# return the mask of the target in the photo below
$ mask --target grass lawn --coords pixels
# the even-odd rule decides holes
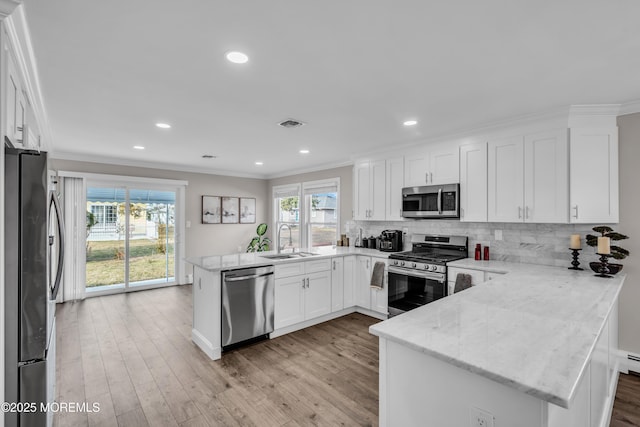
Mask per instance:
[[[89,242],[89,250],[87,251],[86,282],[87,287],[124,283],[124,240],[118,241],[97,241]],[[129,282],[134,282],[138,281],[165,278],[167,271],[166,255],[160,252],[157,246],[157,240],[141,239],[130,240]],[[169,277],[174,277],[174,252],[173,241],[170,239],[168,248],[169,256],[168,263]]]

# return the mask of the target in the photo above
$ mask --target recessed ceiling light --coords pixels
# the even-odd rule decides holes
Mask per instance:
[[[226,53],[226,57],[228,61],[238,64],[242,64],[247,63],[249,59],[247,55],[241,52],[235,51],[231,51]]]
[[[309,154],[310,151],[306,149],[303,149],[299,151],[301,154]]]
[[[144,150],[145,148],[144,146],[136,145],[132,147],[135,149],[138,150]]]
[[[417,121],[415,120],[408,120],[402,123],[404,124],[402,125],[407,126],[413,126],[417,124]]]
[[[156,127],[163,129],[168,129],[172,126],[166,123],[156,123]]]
[[[255,164],[255,165],[260,166],[264,164],[264,163],[260,161],[256,161]]]

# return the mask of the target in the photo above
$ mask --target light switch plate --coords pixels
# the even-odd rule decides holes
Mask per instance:
[[[502,230],[495,229],[494,236],[496,241],[503,240],[503,234]]]
[[[191,221],[187,220],[186,223],[186,228],[190,228],[191,226]]]
[[[490,413],[481,409],[473,407],[470,407],[470,427],[495,427],[494,420],[494,416]]]

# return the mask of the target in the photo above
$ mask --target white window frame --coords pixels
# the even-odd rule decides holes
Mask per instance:
[[[311,223],[312,213],[306,208],[311,205],[307,203],[307,195],[312,194],[312,192],[326,192],[335,189],[337,195],[336,200],[335,222],[336,228],[336,234],[334,237],[332,245],[334,246],[340,235],[340,177],[335,178],[313,181],[311,181],[302,183],[303,212],[304,226],[304,238],[301,239],[305,247],[310,247],[311,243],[312,227],[312,221]]]
[[[315,190],[322,191],[323,189],[334,188],[337,194],[336,205],[336,235],[334,240],[337,241],[341,231],[340,212],[340,177],[327,179],[275,186],[272,189],[273,213],[273,226],[274,232],[273,236],[274,248],[276,251],[279,243],[277,240],[279,217],[279,206],[276,202],[276,198],[283,197],[282,194],[294,194],[298,196],[299,202],[300,248],[308,248],[311,242],[311,214],[308,209],[306,197],[310,192]]]

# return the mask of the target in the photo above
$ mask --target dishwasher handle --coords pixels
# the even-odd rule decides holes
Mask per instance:
[[[229,276],[224,278],[225,282],[233,282],[254,279],[271,275],[275,274],[272,272],[268,272],[270,273],[252,275],[240,276]]]

